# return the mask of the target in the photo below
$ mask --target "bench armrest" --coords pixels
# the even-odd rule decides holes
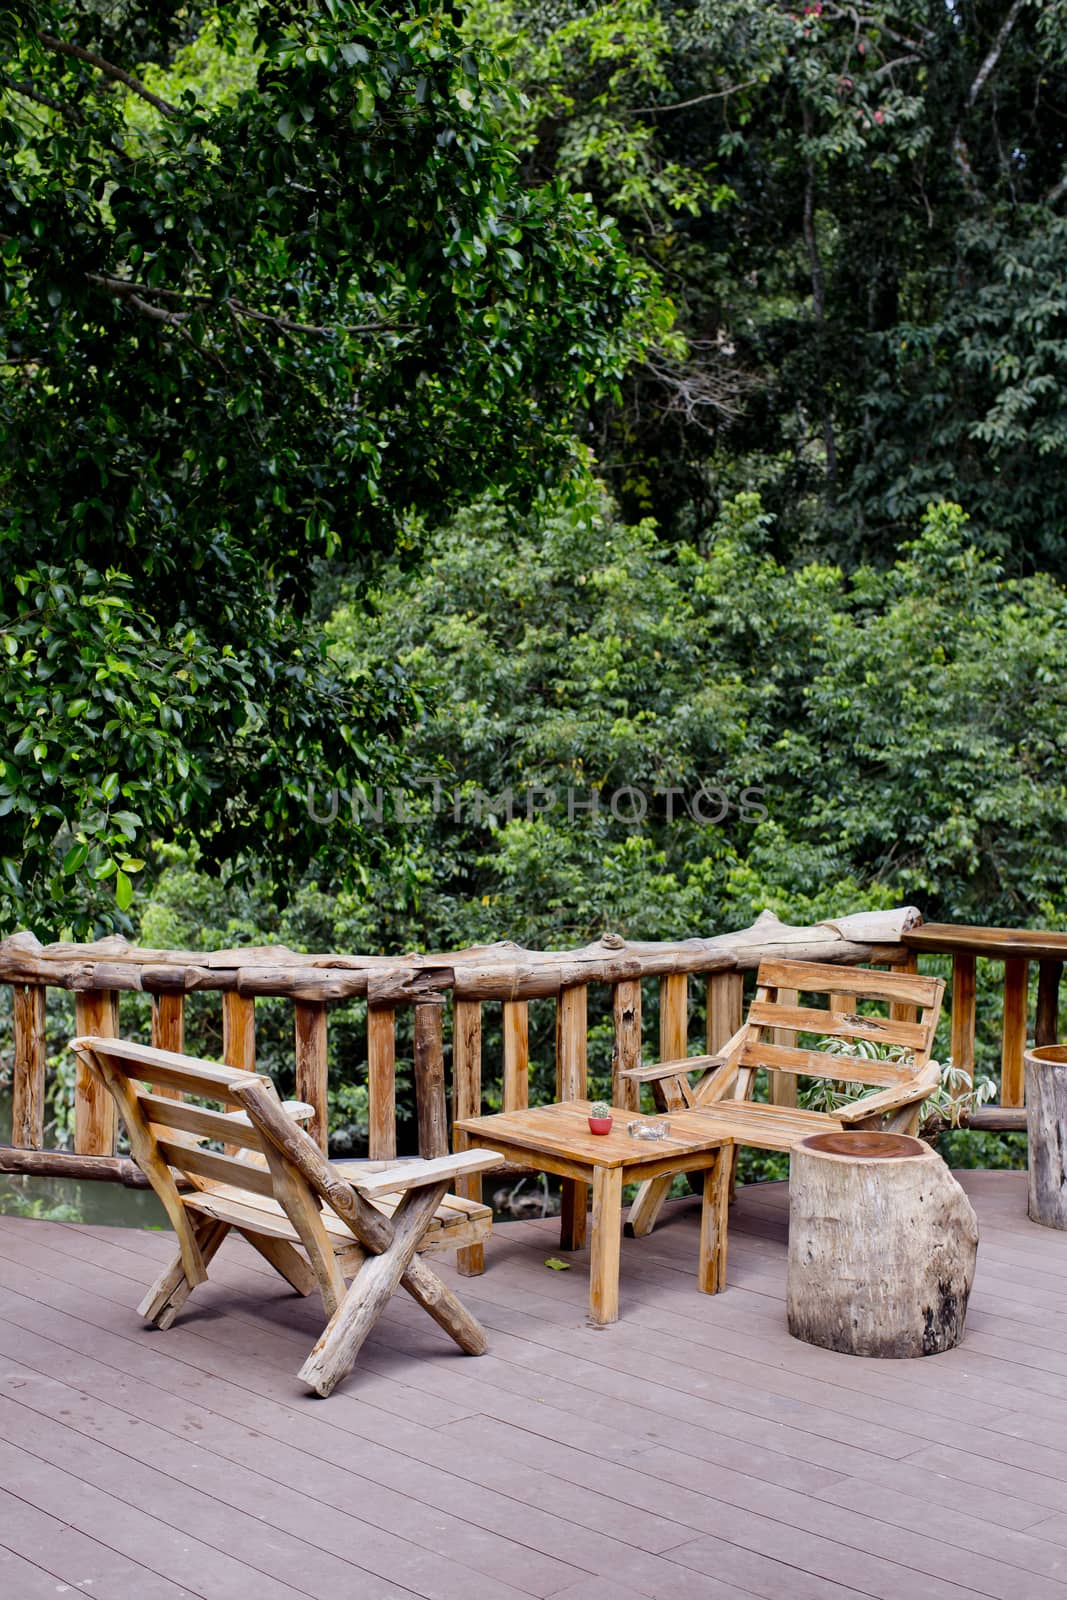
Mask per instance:
[[[638,1083],[658,1081],[670,1077],[675,1077],[693,1070],[706,1071],[723,1064],[724,1058],[718,1055],[702,1055],[671,1061],[660,1062],[624,1070],[618,1076]]]
[[[927,1098],[937,1087],[940,1080],[940,1063],[930,1060],[910,1083],[895,1085],[874,1095],[862,1098],[850,1105],[837,1109],[832,1115],[847,1127],[854,1123],[882,1113],[912,1105]]]
[[[716,1053],[690,1057],[624,1070],[619,1076],[637,1082],[651,1082],[684,1074],[694,1070],[707,1074],[727,1065],[743,1043],[749,1027],[746,1022]]]
[[[368,1199],[464,1177],[501,1165],[501,1155],[486,1149],[478,1148],[435,1159],[407,1161],[372,1174],[356,1175],[346,1171],[345,1176],[359,1194]]]

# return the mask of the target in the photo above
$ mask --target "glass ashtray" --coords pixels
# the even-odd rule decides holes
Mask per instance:
[[[669,1120],[664,1118],[638,1118],[627,1122],[627,1132],[631,1138],[649,1141],[666,1139],[669,1132]]]

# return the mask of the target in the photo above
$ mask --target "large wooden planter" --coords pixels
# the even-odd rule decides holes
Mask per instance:
[[[1028,1213],[1031,1220],[1044,1226],[1067,1230],[1067,1047],[1052,1045],[1028,1050],[1024,1057],[1025,1094],[1028,1141]]]
[[[977,1252],[977,1219],[968,1199],[940,1157],[924,1142],[904,1135],[856,1131],[813,1135],[791,1150],[787,1308],[789,1332],[796,1338],[837,1351],[864,1356],[901,1358],[934,1354],[953,1347],[961,1340]]]

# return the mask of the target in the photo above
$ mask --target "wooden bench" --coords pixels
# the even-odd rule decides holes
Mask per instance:
[[[194,1288],[207,1279],[207,1267],[232,1228],[242,1234],[297,1292],[307,1296],[317,1285],[330,1323],[300,1373],[310,1386],[327,1395],[351,1367],[360,1346],[395,1288],[401,1284],[469,1354],[486,1349],[485,1334],[453,1293],[419,1258],[424,1251],[459,1248],[484,1240],[492,1224],[489,1208],[447,1193],[451,1181],[497,1164],[493,1152],[477,1151],[436,1160],[332,1166],[299,1123],[312,1115],[312,1107],[281,1101],[270,1078],[118,1039],[87,1036],[71,1041],[71,1049],[112,1095],[129,1138],[131,1153],[162,1203],[179,1242],[178,1254],[149,1289],[138,1309],[154,1326],[168,1328]],[[189,1095],[243,1110],[211,1109],[182,1098]]]
[[[672,1128],[685,1126],[756,1148],[785,1151],[812,1134],[850,1128],[877,1128],[914,1135],[922,1103],[938,1085],[941,1067],[930,1057],[944,989],[943,980],[919,975],[796,961],[769,960],[758,966],[756,994],[744,1023],[718,1054],[664,1062],[625,1071],[622,1077],[651,1084],[659,1107],[670,1114]],[[863,1092],[831,1113],[753,1099],[755,1074],[763,1069],[793,1085],[800,1076],[858,1085]],[[627,1231],[637,1236],[651,1231],[670,1187],[670,1179],[655,1178],[641,1186],[628,1217]],[[839,1054],[798,1045],[800,1036],[869,1042],[894,1048],[892,1058]],[[801,1005],[803,994],[825,1003]]]

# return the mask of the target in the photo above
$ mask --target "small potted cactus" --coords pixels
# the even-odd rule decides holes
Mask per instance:
[[[607,1135],[612,1129],[612,1109],[608,1104],[602,1101],[598,1101],[591,1104],[588,1120],[590,1132],[599,1135]]]

